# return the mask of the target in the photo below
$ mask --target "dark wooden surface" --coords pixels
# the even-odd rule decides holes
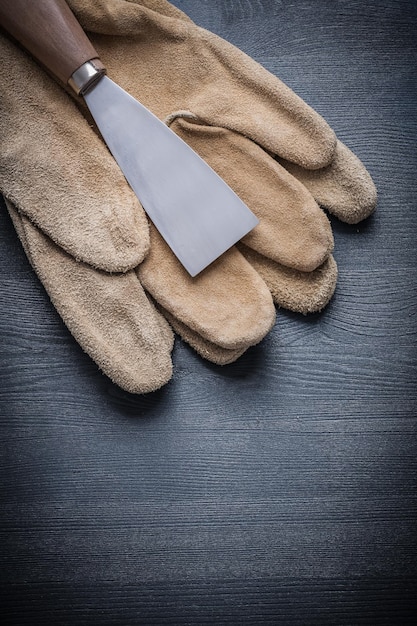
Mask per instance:
[[[335,297],[323,314],[306,317],[280,311],[274,330],[263,343],[226,369],[209,365],[178,340],[174,352],[175,376],[167,388],[145,397],[129,395],[109,382],[71,338],[27,263],[3,206],[1,210],[0,250],[1,578],[3,623],[76,625],[201,624],[399,625],[412,623],[416,606],[417,326],[417,250],[416,115],[417,7],[415,0],[281,0],[177,0],[176,4],[198,22],[236,44],[282,78],[325,117],[340,136],[366,163],[380,191],[377,214],[359,227],[347,227],[333,220],[340,276]]]

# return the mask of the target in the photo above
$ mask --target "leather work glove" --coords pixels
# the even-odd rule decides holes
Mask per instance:
[[[76,340],[110,378],[124,389],[134,392],[146,392],[155,390],[168,382],[172,375],[171,353],[174,339],[170,326],[153,305],[141,286],[134,269],[143,259],[149,248],[149,228],[143,210],[114,161],[66,93],[9,40],[0,34],[0,188],[28,258],[46,289],[53,303]]]
[[[332,254],[333,240],[329,222],[319,204],[345,222],[356,223],[370,215],[376,205],[376,189],[364,166],[336,137],[325,121],[280,81],[232,45],[194,24],[186,15],[164,0],[136,0],[115,2],[111,0],[70,0],[70,5],[97,49],[111,77],[164,121],[209,163],[246,203],[260,219],[260,224],[243,239],[240,251],[267,283],[277,305],[303,313],[318,311],[326,305],[334,291],[337,273]],[[216,329],[209,330],[203,321],[205,309],[214,316],[204,297],[200,301],[197,296],[198,282],[209,278],[205,275],[193,280],[189,278],[151,224],[151,246],[149,254],[137,270],[142,283],[163,310],[175,330],[202,354],[210,358],[210,348],[202,346],[202,338],[228,350],[223,359],[234,358],[226,342],[221,341]]]
[[[33,267],[66,325],[80,345],[109,377],[122,388],[133,393],[144,393],[154,391],[168,382],[172,375],[171,353],[174,339],[172,331],[165,319],[159,314],[147,297],[137,278],[135,271],[131,270],[119,275],[97,270],[85,263],[77,261],[58,246],[21,213],[6,198],[6,204],[28,259]]]
[[[331,254],[333,241],[329,223],[317,202],[345,222],[356,223],[368,216],[376,206],[376,190],[371,178],[359,160],[336,137],[325,121],[280,81],[229,43],[194,25],[188,17],[164,0],[111,1],[69,0],[71,6],[107,66],[109,74],[130,93],[163,119],[220,174],[261,220],[260,224],[243,239],[241,250],[267,282],[278,305],[305,313],[320,310],[328,301],[335,289],[336,269]],[[141,281],[159,303],[175,315],[176,303],[170,301],[169,272],[181,273],[164,250],[161,239],[151,226],[151,250],[145,261],[137,268]],[[167,264],[166,274],[162,272],[161,257]]]
[[[0,34],[0,189],[29,260],[66,325],[80,345],[115,383],[134,394],[155,391],[172,377],[171,353],[173,345],[173,331],[142,286],[135,270],[149,249],[149,227],[142,208],[107,149],[69,96],[26,54],[7,38]],[[218,260],[215,272],[219,278],[219,285],[209,279],[206,294],[214,310],[228,300],[224,322],[231,330],[229,335],[242,351],[262,339],[274,323],[275,311],[270,292],[263,281],[237,250],[233,249],[227,255],[227,263]],[[237,310],[230,316],[232,298]],[[219,349],[214,345],[213,354]]]
[[[337,270],[330,253],[333,245],[329,222],[312,197],[309,188],[320,203],[346,221],[360,221],[374,209],[376,196],[374,187],[364,167],[336,138],[325,122],[283,84],[234,47],[195,25],[179,11],[165,2],[91,2],[73,0],[70,4],[96,47],[108,69],[109,75],[163,119],[208,161],[261,219],[261,224],[245,238],[241,250],[251,264],[234,248],[194,280],[188,276],[151,225],[151,246],[147,259],[137,267],[138,277],[178,332],[205,357],[220,363],[230,362],[263,337],[273,323],[270,303],[255,268],[264,278],[277,304],[303,312],[320,310],[333,294]],[[63,245],[61,230],[67,231],[67,215],[46,226],[43,214],[32,217],[29,203],[21,203],[19,194],[8,193],[8,184],[2,191],[15,201],[22,215],[26,215],[71,255],[73,250]],[[253,314],[242,321],[240,308],[253,310]],[[99,179],[98,169],[91,168],[90,180]],[[92,262],[87,256],[78,254],[87,264]],[[50,212],[56,215],[56,206],[52,201]]]

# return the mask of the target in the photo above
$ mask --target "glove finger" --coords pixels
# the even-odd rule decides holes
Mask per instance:
[[[156,390],[168,382],[172,375],[171,351],[173,344],[173,335],[169,326],[148,299],[133,270],[120,275],[110,274],[96,270],[86,264],[78,262],[63,251],[24,216],[19,213],[10,201],[6,200],[6,204],[29,260],[48,293],[54,306],[78,343],[108,377],[123,389],[132,393],[145,393]]]
[[[283,266],[243,245],[238,245],[241,252],[262,278],[268,287],[275,303],[279,306],[292,311],[307,314],[321,311],[329,302],[335,291],[337,279],[337,266],[332,254],[327,258],[320,267],[311,272],[302,272]]]
[[[193,348],[195,352],[205,359],[217,365],[226,365],[235,361],[247,351],[251,345],[237,349],[227,349],[205,339],[198,333],[194,331],[179,320],[167,310],[158,305],[158,308],[177,334],[188,344]]]
[[[264,280],[271,292],[276,303],[282,307],[300,313],[306,314],[320,311],[326,306],[334,293],[337,277],[337,267],[332,255],[327,259],[320,268],[308,273],[291,270],[263,257],[252,250],[242,245],[240,248],[243,254]],[[196,351],[203,358],[218,365],[225,365],[236,361],[251,345],[234,350],[222,348],[216,344],[205,339],[158,304],[158,308],[178,335]]]
[[[0,36],[0,134],[1,140],[0,163],[0,190],[15,203],[21,213],[27,216],[61,247],[75,258],[96,267],[110,271],[124,271],[134,267],[144,258],[149,244],[147,219],[136,197],[128,186],[117,164],[68,96],[24,53],[4,37]]]
[[[151,245],[149,254],[136,270],[143,287],[149,292],[155,301],[177,319],[206,340],[226,349],[237,350],[257,343],[269,332],[275,321],[275,309],[270,292],[262,280],[235,247],[230,249],[194,278],[192,279],[173,254],[155,228],[151,224],[150,231]]]
[[[260,224],[244,238],[239,249],[264,280],[271,292],[275,303],[290,310],[306,313],[319,311],[328,303],[334,293],[337,277],[337,268],[334,260],[330,255],[333,243],[329,221],[310,194],[299,182],[280,167],[276,167],[277,163],[258,146],[246,138],[225,129],[206,127],[182,118],[176,118],[171,127],[204,158],[217,171],[260,218]]]
[[[334,132],[323,118],[285,84],[259,64],[231,44],[211,33],[200,30],[201,41],[196,37],[195,48],[206,47],[211,53],[210,64],[219,68],[213,71],[213,80],[204,88],[197,88],[189,105],[190,110],[211,125],[224,126],[250,138],[270,152],[309,169],[315,169],[323,167],[331,161],[335,150],[336,140]]]
[[[187,108],[211,125],[227,127],[247,136],[273,153],[307,168],[316,169],[326,166],[333,156],[336,140],[334,133],[323,118],[281,81],[244,53],[216,35],[196,26],[183,14],[163,0],[133,3],[122,0],[102,0],[97,4],[91,0],[71,0],[71,5],[83,27],[90,31],[91,38],[113,78],[157,115],[164,117],[172,110]],[[117,37],[102,37],[103,33]]]
[[[176,117],[170,127],[199,154],[229,185],[259,218],[261,223],[244,238],[244,243],[266,257],[284,266],[306,272],[311,271],[320,266],[333,249],[333,237],[329,220],[317,204],[309,191],[292,176],[258,145],[239,134],[222,128],[205,126],[191,119]]]
[[[325,168],[317,170],[307,170],[287,161],[280,160],[281,164],[310,191],[318,203],[345,223],[356,224],[371,215],[377,204],[377,190],[369,173],[361,162],[342,142],[338,141],[334,157],[330,164]]]

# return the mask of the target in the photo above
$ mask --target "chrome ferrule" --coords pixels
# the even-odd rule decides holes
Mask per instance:
[[[74,90],[77,95],[84,95],[106,72],[105,68],[99,60],[94,59],[84,63],[73,73],[68,81],[69,86]]]

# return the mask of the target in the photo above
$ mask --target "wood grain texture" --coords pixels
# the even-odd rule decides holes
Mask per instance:
[[[417,253],[416,112],[417,6],[414,1],[306,0],[219,0],[207,1],[176,0],[175,4],[198,22],[239,46],[280,77],[327,119],[342,140],[364,160],[379,189],[377,214],[359,226],[346,226],[333,219],[339,276],[335,297],[322,314],[305,317],[279,310],[276,326],[266,340],[231,366],[220,368],[203,361],[178,339],[174,353],[175,376],[169,385],[154,394],[133,397],[108,381],[71,338],[26,261],[3,205],[0,211],[0,483],[0,585],[3,624],[114,625],[163,624],[395,625],[414,624],[417,590],[417,383]]]

